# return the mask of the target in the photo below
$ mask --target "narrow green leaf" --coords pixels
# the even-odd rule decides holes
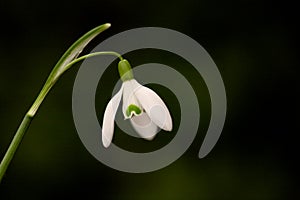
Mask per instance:
[[[29,108],[28,115],[30,116],[34,116],[36,112],[43,100],[55,83],[59,78],[68,68],[68,64],[78,57],[77,56],[82,52],[82,51],[88,43],[100,33],[109,28],[111,24],[107,23],[106,23],[95,28],[85,34],[74,43],[73,44],[63,55],[57,63],[50,74],[44,86],[30,109]]]
[[[70,62],[76,58],[80,54],[87,44],[99,34],[110,27],[111,25],[108,23],[106,23],[95,28],[88,32],[76,41],[63,55],[57,63],[54,68],[51,74],[54,75],[54,78],[58,78],[65,70],[65,66]],[[50,76],[49,79],[51,76],[50,74]]]

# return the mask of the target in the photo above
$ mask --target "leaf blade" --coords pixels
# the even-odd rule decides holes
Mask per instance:
[[[56,82],[59,78],[68,68],[67,69],[67,64],[69,63],[77,57],[89,42],[93,39],[99,34],[110,27],[110,23],[107,23],[96,27],[85,34],[72,44],[59,60],[51,72],[43,87],[35,101],[31,107],[28,112],[28,115],[33,117],[46,96]]]
[[[111,25],[108,23],[96,27],[85,34],[81,37],[69,47],[69,48],[63,55],[57,63],[54,68],[49,77],[49,79],[51,75],[54,75],[54,78],[57,78],[65,71],[64,68],[67,64],[73,60],[80,54],[87,44],[99,34],[110,27]]]

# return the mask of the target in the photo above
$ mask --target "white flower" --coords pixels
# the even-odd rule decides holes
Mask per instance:
[[[121,88],[118,92],[109,102],[107,106],[104,114],[102,130],[102,140],[104,147],[108,147],[112,140],[114,129],[114,121],[116,113],[122,97],[123,95],[123,105],[122,109],[125,119],[129,119],[133,127],[138,134],[143,138],[151,141],[159,130],[159,128],[168,131],[172,131],[172,120],[168,109],[160,97],[152,90],[139,84],[133,77],[130,65],[127,60],[121,60],[118,65],[121,78],[123,82]]]

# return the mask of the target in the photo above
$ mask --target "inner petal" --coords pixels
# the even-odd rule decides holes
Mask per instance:
[[[155,136],[160,130],[151,120],[148,115],[144,112],[142,112],[142,114],[138,116],[133,116],[130,120],[131,123],[135,131],[143,138],[148,140],[152,140]]]
[[[133,80],[126,81],[123,83],[124,87],[123,92],[123,104],[122,108],[125,119],[128,119],[132,117],[132,115],[140,115],[143,111],[142,107],[140,103],[137,99],[134,93],[139,86],[137,82],[133,79]]]

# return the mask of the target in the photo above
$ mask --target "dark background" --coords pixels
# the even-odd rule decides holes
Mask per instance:
[[[235,1],[197,0],[175,1],[56,1],[38,1],[0,0],[1,41],[0,46],[0,155],[3,156],[23,116],[35,98],[55,63],[69,46],[80,36],[97,25],[109,22],[113,26],[89,44],[86,52],[108,37],[128,29],[149,26],[165,27],[179,31],[198,41],[208,52],[218,66],[226,87],[228,102],[228,111],[225,126],[220,139],[211,153],[203,159],[198,159],[197,155],[208,124],[209,114],[209,98],[201,77],[194,74],[183,61],[165,52],[143,51],[128,55],[134,66],[152,61],[163,62],[172,66],[184,74],[194,86],[199,99],[202,115],[198,136],[187,152],[178,160],[164,169],[146,174],[130,174],[117,171],[106,167],[91,156],[82,144],[76,132],[72,116],[72,90],[78,66],[73,68],[61,78],[42,105],[24,138],[0,186],[0,199],[46,199],[75,197],[108,199],[297,199],[296,161],[299,157],[297,153],[296,127],[299,122],[299,108],[297,98],[299,91],[299,83],[296,71],[298,64],[297,39],[296,29],[299,24],[297,17],[297,6],[287,1],[281,2],[253,0]],[[103,120],[101,114],[109,98],[109,92],[117,77],[116,66],[112,66],[106,75],[114,77],[105,89],[97,94],[99,110],[99,120]],[[175,110],[174,116],[180,116],[176,102],[172,102],[172,93],[165,88],[153,85],[149,85],[168,101]],[[122,139],[122,131],[116,130],[115,141],[124,146],[134,146],[129,138]],[[139,151],[139,147],[152,145],[144,141],[132,141],[138,143],[134,151]],[[172,139],[159,136],[155,141],[168,141]],[[158,146],[162,144],[153,142]]]

